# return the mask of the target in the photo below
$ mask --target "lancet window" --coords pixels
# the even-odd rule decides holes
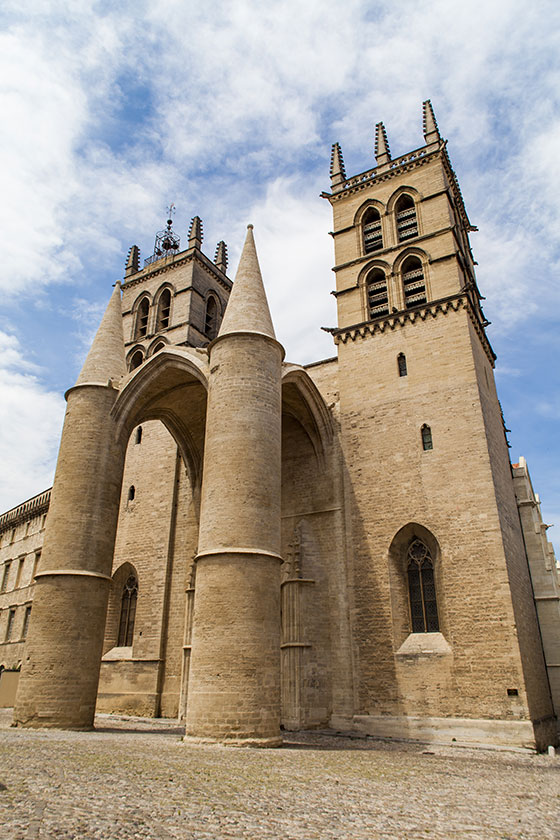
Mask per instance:
[[[216,337],[217,333],[218,311],[216,300],[213,296],[209,296],[206,306],[205,319],[205,326],[204,330],[207,337],[211,340]]]
[[[168,327],[170,323],[171,293],[169,289],[164,289],[160,296],[158,303],[156,329],[156,333]]]
[[[375,252],[383,248],[382,224],[379,211],[375,208],[369,208],[365,214],[363,220],[363,233],[364,249],[365,253]]]
[[[424,424],[421,429],[421,434],[423,449],[424,451],[433,450],[433,442],[431,428],[426,424]]]
[[[433,559],[427,546],[420,539],[414,539],[409,546],[407,554],[407,571],[412,632],[416,633],[439,632],[439,623],[434,575]]]
[[[135,369],[141,365],[144,360],[144,356],[142,350],[137,350],[132,356],[129,363],[129,370],[131,371]]]
[[[371,319],[386,315],[389,313],[387,282],[386,274],[380,268],[374,268],[367,277],[366,283],[368,306],[369,318]]]
[[[397,357],[397,361],[399,376],[402,377],[407,376],[407,364],[406,357],[404,353],[399,353]]]
[[[404,296],[405,308],[410,308],[426,302],[426,289],[424,273],[421,261],[418,257],[411,256],[403,262],[402,271],[403,290]]]
[[[149,300],[145,296],[141,301],[138,307],[137,313],[135,337],[137,339],[145,337],[147,334],[148,329],[149,307]]]
[[[398,200],[395,207],[397,228],[397,236],[400,243],[418,235],[418,229],[416,209],[414,201],[411,196],[407,194],[403,194]]]
[[[119,626],[118,643],[118,647],[128,647],[132,646],[138,589],[138,582],[135,575],[130,575],[124,585],[121,602],[121,609]]]

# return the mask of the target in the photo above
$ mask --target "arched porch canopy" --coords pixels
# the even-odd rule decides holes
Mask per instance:
[[[333,438],[333,421],[324,400],[317,387],[304,368],[290,363],[283,366],[282,381],[282,412],[297,420],[309,437],[319,463],[323,463]]]
[[[125,381],[112,410],[119,439],[126,441],[135,426],[148,420],[160,420],[175,439],[194,485],[200,481],[202,470],[202,459],[204,444],[208,379],[208,360],[206,355],[193,349],[168,346],[149,358],[131,373]]]

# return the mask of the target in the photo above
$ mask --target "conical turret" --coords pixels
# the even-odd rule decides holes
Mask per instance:
[[[253,234],[253,225],[249,224],[247,233],[236,276],[219,333],[219,337],[229,334],[250,332],[264,335],[276,339],[258,260]]]
[[[76,383],[78,385],[89,383],[101,383],[105,384],[111,379],[117,380],[125,374],[126,370],[124,341],[123,334],[120,283],[116,282],[115,288]]]
[[[280,745],[280,622],[282,390],[281,385],[283,349],[275,338],[253,238],[252,224],[249,226],[233,288],[218,337],[209,346],[210,361],[199,526],[197,564],[186,724],[186,736],[247,745],[270,746]]]

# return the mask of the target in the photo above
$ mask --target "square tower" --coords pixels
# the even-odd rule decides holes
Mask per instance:
[[[450,718],[471,720],[471,726],[502,728],[505,742],[512,721],[532,739],[532,719],[537,743],[552,743],[554,724],[528,569],[513,488],[507,442],[493,375],[495,356],[487,338],[468,235],[472,230],[457,181],[429,101],[424,103],[424,146],[392,160],[383,123],[376,125],[376,167],[347,179],[339,144],[334,144],[331,165],[332,192],[324,195],[333,207],[338,328],[332,330],[339,357],[341,439],[345,469],[353,604],[352,612],[358,711],[354,723],[375,734],[420,734],[428,716],[435,726],[450,727]]]

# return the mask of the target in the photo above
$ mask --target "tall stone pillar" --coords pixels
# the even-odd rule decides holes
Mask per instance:
[[[185,735],[214,741],[260,746],[272,746],[280,744],[280,561],[281,445],[281,367],[284,349],[276,342],[250,225],[238,270],[219,335],[210,347],[210,370],[192,644]]]
[[[110,412],[118,392],[112,383],[125,373],[120,288],[117,284],[76,385],[67,394],[67,407],[47,523],[40,567],[36,580],[31,619],[13,719],[16,725],[33,727],[90,728],[93,723],[101,658],[124,459],[124,446],[116,442],[114,426]]]

